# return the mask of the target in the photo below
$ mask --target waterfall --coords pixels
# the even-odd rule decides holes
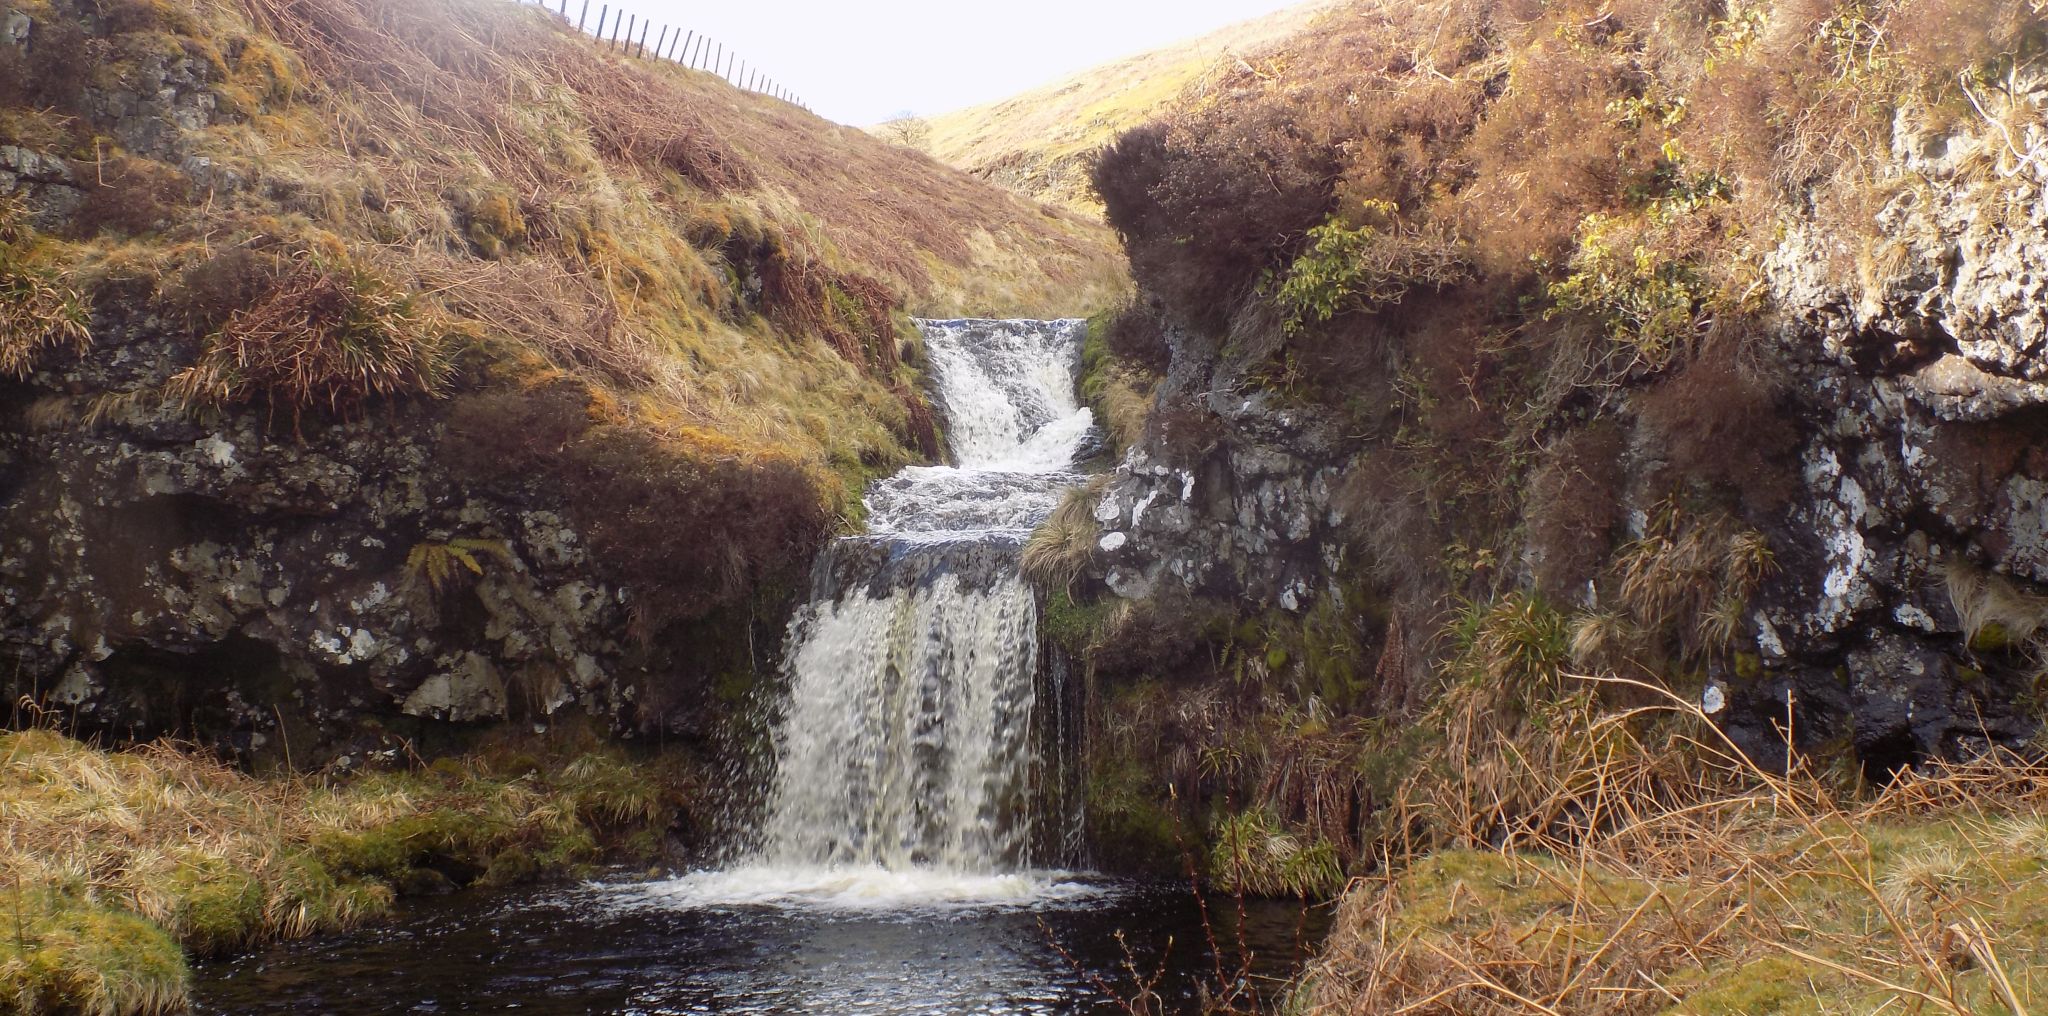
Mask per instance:
[[[791,624],[787,660],[789,688],[773,738],[774,769],[755,842],[732,868],[678,878],[657,892],[687,904],[984,901],[1085,892],[1040,870],[1070,835],[1071,815],[1043,815],[1048,782],[1071,774],[1071,746],[1058,743],[1072,726],[1056,688],[1049,702],[1042,686],[1065,681],[1065,667],[1040,658],[1036,597],[1017,569],[1022,545],[1080,479],[1075,464],[1095,434],[1092,416],[1075,398],[1084,321],[921,321],[954,465],[909,468],[874,484],[866,494],[869,532],[835,541],[815,565],[811,599]]]

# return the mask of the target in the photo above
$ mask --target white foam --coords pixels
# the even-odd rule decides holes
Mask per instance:
[[[1071,872],[1033,871],[1003,873],[965,873],[923,868],[890,870],[879,867],[783,867],[749,866],[720,871],[701,871],[658,882],[632,885],[596,885],[592,887],[622,909],[698,910],[740,908],[856,912],[1028,908],[1038,909],[1102,900],[1117,891],[1108,885],[1086,881]]]

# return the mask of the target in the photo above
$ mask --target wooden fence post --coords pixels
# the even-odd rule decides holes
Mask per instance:
[[[645,44],[646,36],[651,27],[651,23],[642,23],[637,47],[634,52],[635,58],[644,58],[645,54]]]
[[[657,44],[655,50],[656,58],[660,59],[668,38],[668,26],[664,25],[657,39]]]
[[[637,21],[637,15],[632,14],[628,14],[625,30],[625,50],[630,54],[633,38],[633,29]],[[614,42],[617,43],[617,33],[615,30],[614,38]]]
[[[577,31],[580,33],[584,32],[590,0],[583,0],[577,24]]]
[[[608,4],[601,4],[600,16],[600,20],[595,33],[596,38],[600,41],[604,41],[605,33],[605,28],[608,16]]]
[[[682,58],[686,60],[694,40],[694,30],[689,30],[676,48]]]

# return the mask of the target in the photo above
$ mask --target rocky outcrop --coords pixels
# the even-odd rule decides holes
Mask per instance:
[[[1808,746],[1851,746],[1869,772],[2027,742],[2043,725],[2034,631],[2048,621],[2048,482],[2048,173],[2023,154],[2041,146],[2040,130],[1998,151],[1981,138],[1926,136],[1902,113],[1876,242],[1853,249],[1841,222],[1796,223],[1764,261],[1760,287],[1769,295],[1757,343],[1791,379],[1777,408],[1797,436],[1795,492],[1760,521],[1775,552],[1775,569],[1762,583],[1731,658],[1713,664],[1703,702],[1757,758],[1782,760],[1786,729]],[[1362,445],[1335,437],[1314,412],[1261,393],[1214,341],[1176,331],[1161,407],[1178,399],[1207,413],[1214,439],[1193,444],[1152,439],[1129,453],[1098,505],[1106,585],[1127,599],[1180,590],[1295,610],[1332,590],[1358,550],[1330,496],[1353,474]],[[1666,464],[1659,437],[1637,420],[1648,383],[1622,391],[1618,418],[1634,429],[1617,488],[1627,522],[1619,541],[1641,537],[1651,510],[1646,479]],[[2021,98],[2037,107],[2048,89]]]
[[[1342,513],[1332,508],[1332,487],[1340,481],[1344,450],[1313,409],[1277,406],[1275,396],[1245,383],[1243,361],[1225,357],[1194,331],[1172,330],[1173,366],[1159,396],[1163,402],[1189,405],[1212,421],[1196,437],[1130,447],[1095,505],[1102,576],[1112,593],[1129,600],[1174,593],[1248,598],[1296,611],[1331,589],[1345,547]]]
[[[1786,695],[1809,704],[1817,730],[1848,738],[1869,767],[1893,767],[1927,756],[1964,757],[1991,743],[2018,744],[2040,727],[2033,646],[1982,631],[1986,625],[2030,629],[2037,621],[2009,615],[2037,610],[2023,587],[2048,583],[2048,459],[2040,454],[2048,373],[2043,285],[2048,283],[2048,199],[2038,167],[2006,165],[1967,132],[1932,137],[1901,112],[1889,168],[1896,194],[1877,215],[1881,238],[1862,251],[1845,251],[1834,224],[1812,223],[1791,232],[1767,260],[1764,279],[1779,319],[1777,341],[1800,366],[1797,406],[1804,423],[1803,489],[1779,538],[1794,565],[1769,587],[1753,623],[1763,671],[1738,690],[1729,721],[1759,743],[1786,714]]]
[[[174,343],[145,330],[121,342],[104,329],[96,355],[0,391],[9,424],[0,435],[0,653],[7,660],[12,692],[64,711],[83,728],[124,735],[176,733],[254,750],[275,746],[280,727],[296,733],[301,759],[354,752],[399,735],[420,736],[426,719],[470,723],[515,717],[542,722],[566,709],[595,716],[619,731],[693,728],[690,709],[661,714],[646,698],[679,706],[689,669],[633,636],[634,597],[602,579],[583,535],[567,521],[561,492],[536,484],[506,488],[474,483],[460,472],[440,406],[385,406],[362,418],[293,434],[254,410],[207,421],[152,400],[65,393],[143,388],[182,355]]]

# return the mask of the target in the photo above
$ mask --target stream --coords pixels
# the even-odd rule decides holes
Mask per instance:
[[[1039,644],[1038,594],[1019,572],[1023,545],[1082,477],[1078,464],[1100,440],[1092,416],[1076,397],[1084,321],[921,321],[952,462],[906,469],[867,490],[867,532],[838,539],[817,558],[809,601],[791,623],[784,655],[787,694],[765,705],[774,734],[755,808],[732,831],[719,863],[656,881],[600,882],[569,890],[411,903],[395,924],[204,967],[196,994],[201,1012],[415,1013],[512,1010],[537,1013],[1032,1014],[1119,1012],[1153,992],[1142,1011],[1197,1012],[1202,994],[1247,976],[1278,983],[1294,971],[1327,919],[1296,904],[1203,902],[1186,886],[1127,882],[1088,874],[1079,748],[1084,704],[1071,668]]]

